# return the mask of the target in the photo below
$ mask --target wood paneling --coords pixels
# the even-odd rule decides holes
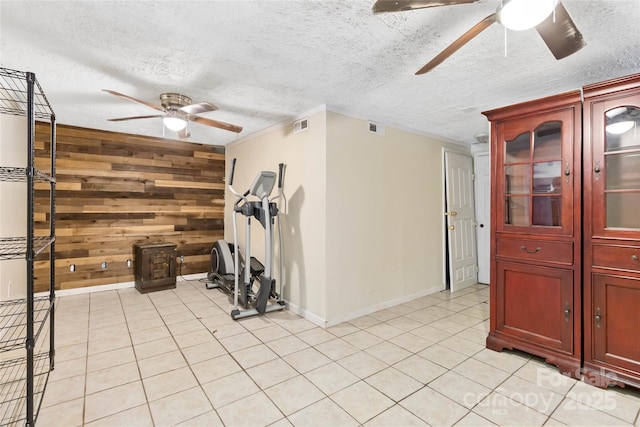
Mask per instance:
[[[133,244],[144,242],[171,242],[176,244],[178,256],[185,255],[185,264],[178,263],[178,274],[206,273],[209,267],[209,251],[214,241],[223,238],[224,186],[224,148],[193,143],[58,125],[57,129],[56,242],[56,290],[134,281],[134,268],[125,266],[128,259],[134,260]],[[48,235],[48,204],[39,203],[49,199],[46,185],[36,185],[36,233]],[[48,127],[38,123],[36,127],[36,167],[48,167]],[[35,263],[35,277],[47,276],[47,262]],[[107,262],[107,269],[100,268],[103,261]],[[74,272],[69,272],[72,264],[76,267]]]

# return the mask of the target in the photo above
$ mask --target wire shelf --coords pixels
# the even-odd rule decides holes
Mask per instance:
[[[0,181],[9,182],[26,182],[28,174],[27,172],[27,168],[17,167],[0,167]],[[49,175],[38,170],[34,170],[34,180],[38,181],[51,182],[55,182],[55,180]]]
[[[27,116],[27,95],[28,89],[27,82],[29,73],[4,68],[0,68],[0,113],[4,113],[22,116]],[[34,82],[34,118],[50,121],[54,113],[37,79]]]
[[[8,301],[0,302],[0,352],[8,351],[25,347],[27,322],[26,303],[26,299],[17,299]],[[48,317],[51,305],[48,296],[34,298],[34,308],[33,312],[34,320],[34,339],[36,340]]]
[[[5,237],[0,239],[0,260],[18,259],[23,258],[27,255],[27,237]],[[48,236],[39,236],[33,238],[33,253],[34,258],[44,250],[51,245],[51,244],[55,239]]]
[[[2,401],[2,405],[0,405],[0,426],[14,426],[22,424],[26,421],[26,358],[19,358],[0,363],[0,401]],[[39,408],[48,379],[50,370],[49,353],[41,353],[34,356],[34,408]]]

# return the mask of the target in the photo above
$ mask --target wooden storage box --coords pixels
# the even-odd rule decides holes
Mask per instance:
[[[144,244],[134,244],[135,266],[135,285],[137,290],[141,293],[176,288],[176,245],[171,243],[144,243]]]

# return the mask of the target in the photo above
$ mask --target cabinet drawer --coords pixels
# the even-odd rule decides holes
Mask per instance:
[[[598,267],[614,269],[640,272],[640,247],[605,245],[593,245],[592,250],[592,262],[594,267]]]
[[[497,257],[546,262],[567,265],[573,265],[573,242],[554,242],[534,240],[499,238],[496,241],[496,255]]]

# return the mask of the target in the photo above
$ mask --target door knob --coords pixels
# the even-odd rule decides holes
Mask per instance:
[[[455,230],[455,226],[454,225],[450,225],[449,228],[449,230]]]
[[[450,212],[445,212],[445,215],[450,216],[457,216],[457,212],[456,211],[452,211]]]

